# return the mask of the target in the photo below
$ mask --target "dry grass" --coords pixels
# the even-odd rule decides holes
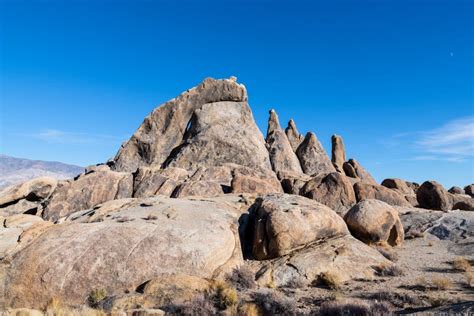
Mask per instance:
[[[96,308],[98,307],[99,303],[107,297],[107,293],[105,289],[95,289],[91,291],[87,299],[89,306]]]
[[[239,307],[238,314],[240,316],[258,316],[262,315],[262,312],[260,308],[256,304],[252,303],[246,303]]]
[[[382,264],[381,265],[373,267],[374,269],[377,273],[377,275],[382,276],[400,276],[404,274],[403,270],[397,266],[393,264],[390,265]]]
[[[453,284],[451,280],[445,277],[438,277],[431,280],[432,287],[437,290],[446,290],[453,287]]]
[[[221,307],[221,308],[226,309],[230,307],[233,307],[237,305],[239,301],[238,295],[236,289],[235,289],[226,283],[220,282],[218,282],[216,286],[216,292],[218,300],[218,302]]]
[[[260,307],[263,315],[297,315],[298,311],[297,307],[293,298],[286,297],[283,293],[269,290],[253,293],[254,302]]]
[[[236,269],[233,270],[233,271],[227,278],[228,281],[239,290],[252,289],[256,288],[255,275],[249,268],[245,266],[241,266],[240,268]]]
[[[466,280],[467,284],[470,288],[474,288],[474,270],[468,270],[470,271],[466,271],[464,275],[465,275]]]
[[[86,306],[83,306],[77,309],[73,309],[63,305],[63,304],[58,298],[54,298],[50,300],[45,309],[45,315],[48,316],[104,316],[107,314],[100,310],[92,309]]]
[[[319,315],[323,316],[354,315],[391,315],[391,309],[390,305],[384,302],[376,302],[372,303],[367,301],[361,301],[353,300],[351,301],[344,302],[338,301],[326,302],[322,304],[319,310]]]
[[[466,258],[462,257],[456,257],[453,262],[452,264],[455,269],[459,271],[467,271],[470,269],[471,265],[469,261]]]
[[[342,276],[337,272],[329,271],[322,273],[319,278],[319,281],[330,288],[335,290],[340,289],[343,285],[344,284]]]

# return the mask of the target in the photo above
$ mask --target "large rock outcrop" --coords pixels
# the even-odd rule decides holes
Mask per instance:
[[[286,134],[291,146],[295,152],[303,141],[304,140],[304,136],[300,134],[293,119],[290,119],[290,120],[286,129],[285,130],[285,134]]]
[[[307,244],[321,240],[343,235],[348,234],[347,228],[342,218],[329,208],[324,205],[306,198],[294,195],[288,195],[268,195],[258,199],[253,208],[253,239],[252,252],[254,257],[260,260],[279,257]]]
[[[139,167],[143,166],[156,165],[161,166],[168,158],[172,150],[181,144],[186,133],[188,125],[195,111],[200,108],[205,104],[220,102],[247,102],[247,93],[244,86],[235,82],[232,78],[230,79],[219,80],[208,78],[196,87],[186,91],[179,96],[156,108],[144,121],[131,138],[131,139],[124,143],[114,158],[115,163],[113,167],[116,171],[122,171],[133,172]]]
[[[366,183],[359,182],[354,185],[354,189],[356,197],[358,202],[368,199],[374,199],[382,201],[390,205],[395,206],[403,206],[408,207],[412,206],[405,198],[404,196],[397,192],[393,190],[389,189],[384,186],[370,184]]]
[[[331,160],[337,172],[344,173],[343,166],[343,165],[346,160],[346,156],[345,149],[342,137],[338,135],[334,135],[331,137],[332,145],[332,156]]]
[[[325,175],[332,172],[336,171],[324,149],[314,133],[308,132],[304,140],[299,146],[296,151],[296,154],[299,159],[302,169],[304,173],[313,176],[318,176]]]
[[[47,202],[42,214],[44,219],[55,221],[62,217],[74,212],[87,209],[104,202],[117,199],[132,197],[133,191],[133,178],[132,173],[108,171],[98,171],[82,175],[74,180],[60,181],[54,192],[51,194],[51,198]]]
[[[172,274],[182,274],[206,278],[213,278],[222,273],[228,272],[243,262],[236,223],[242,212],[238,196],[228,196],[219,200],[202,200],[198,201],[160,197],[145,199],[116,200],[106,203],[100,208],[77,215],[64,223],[55,225],[35,239],[30,246],[17,253],[12,260],[5,281],[5,297],[8,306],[27,306],[41,309],[51,298],[56,297],[68,304],[82,304],[93,289],[105,289],[109,295],[115,295],[135,290],[138,286],[149,280]]]
[[[329,207],[338,213],[339,215],[344,216],[347,211],[356,203],[356,197],[351,183],[344,175],[334,172],[324,176],[316,177],[307,182],[300,191],[300,194],[319,202]]]
[[[343,163],[343,169],[345,174],[349,177],[358,179],[362,182],[370,184],[377,185],[377,183],[373,177],[354,159],[349,159],[348,161]]]
[[[277,114],[274,110],[271,110],[268,122],[268,128],[266,140],[268,152],[269,152],[272,167],[276,174],[287,172],[292,172],[303,173],[297,157],[293,150],[287,137],[283,130],[281,129]]]
[[[378,200],[363,200],[348,211],[344,218],[353,236],[367,243],[386,243],[392,246],[397,246],[401,245],[404,239],[404,230],[398,214],[397,210],[386,203]]]
[[[417,189],[417,200],[421,208],[438,210],[447,211],[452,208],[452,201],[448,193],[443,186],[435,181],[426,181]]]

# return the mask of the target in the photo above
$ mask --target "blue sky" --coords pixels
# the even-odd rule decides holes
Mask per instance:
[[[202,81],[205,77],[226,78],[233,75],[246,85],[256,121],[264,134],[269,108],[276,108],[283,126],[289,118],[294,118],[301,132],[314,131],[329,152],[332,133],[343,135],[348,155],[360,161],[379,181],[390,176],[421,182],[431,178],[447,186],[474,183],[473,2],[469,0],[421,1],[396,0],[346,1],[215,1],[48,1],[0,0],[0,106],[0,152],[8,155],[86,165],[104,161],[113,156],[121,143],[129,137],[153,108]]]

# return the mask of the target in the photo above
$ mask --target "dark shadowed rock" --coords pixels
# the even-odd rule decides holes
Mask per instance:
[[[465,194],[464,190],[462,188],[455,186],[451,187],[448,191],[449,193],[456,194]]]
[[[296,154],[300,162],[302,169],[304,173],[313,176],[318,176],[327,174],[336,171],[324,149],[319,141],[316,137],[314,133],[308,132],[304,140],[296,150]]]
[[[337,236],[348,234],[347,228],[342,218],[329,208],[319,203],[303,197],[292,195],[280,194],[282,195],[268,195],[258,199],[253,209],[254,224],[253,225],[253,241],[252,252],[255,258],[261,260],[278,257],[286,254],[299,247],[312,242]]]
[[[315,177],[305,184],[301,190],[300,195],[310,198],[327,206],[336,211],[339,215],[344,216],[348,209],[349,209],[357,202],[351,182],[343,175],[337,172],[333,172],[325,176]]]
[[[60,181],[47,203],[43,213],[43,218],[54,221],[62,217],[77,211],[88,209],[94,206],[107,201],[124,198],[132,197],[133,189],[133,178],[132,173],[108,171],[98,171],[86,175],[82,175],[75,180],[64,181]]]
[[[404,230],[396,209],[395,209],[386,203],[378,200],[363,200],[350,209],[347,213],[344,218],[353,236],[367,243],[386,243],[392,246],[397,246],[401,245],[404,239]]]
[[[391,189],[392,189],[403,195],[414,195],[415,193],[413,189],[407,184],[407,182],[401,179],[394,178],[390,178],[382,181],[381,185]]]
[[[453,206],[452,207],[453,210],[457,210],[474,211],[474,198],[472,198],[468,195],[460,194],[450,194],[451,202]]]
[[[356,178],[360,179],[361,182],[378,185],[377,184],[377,183],[373,177],[354,159],[349,159],[349,161],[343,163],[343,169],[345,173],[348,177]]]
[[[278,117],[275,111],[271,109],[268,124],[268,128],[266,140],[268,150],[272,167],[275,173],[286,172],[296,172],[303,173],[297,157],[293,150],[287,137],[281,128],[279,122]]]
[[[354,189],[356,197],[358,202],[368,199],[374,199],[382,201],[390,205],[395,206],[401,206],[410,207],[411,205],[405,198],[404,196],[400,194],[393,190],[387,188],[383,186],[370,184],[366,183],[359,182],[354,185]]]
[[[346,160],[345,148],[344,145],[342,137],[338,135],[333,135],[331,139],[332,143],[332,156],[331,160],[337,172],[344,173],[343,166],[343,165]]]
[[[308,175],[301,173],[297,173],[287,172],[285,173],[281,173],[280,172],[279,177],[281,180],[281,184],[285,193],[299,195],[301,190],[306,183],[311,180],[312,177]]]
[[[406,182],[409,187],[412,188],[415,193],[415,195],[417,191],[420,186],[418,183],[414,182],[406,181],[408,182]]]
[[[468,196],[474,197],[474,184],[471,184],[464,187],[465,194],[470,195]]]
[[[448,193],[443,186],[435,181],[425,181],[419,188],[417,191],[417,199],[420,207],[428,209],[447,211],[452,208],[452,201]]]
[[[286,129],[285,130],[285,134],[286,134],[291,146],[295,152],[300,145],[303,141],[304,140],[304,136],[300,134],[293,119],[290,119],[290,120]]]
[[[186,91],[176,98],[169,101],[155,109],[144,121],[131,138],[130,140],[123,144],[114,159],[115,163],[113,168],[118,171],[130,171],[134,172],[138,167],[153,165],[161,166],[169,156],[172,150],[181,144],[185,135],[189,123],[194,112],[205,104],[220,102],[247,102],[247,93],[245,87],[230,79],[220,80],[209,78],[196,87]]]
[[[55,188],[58,182],[57,180],[52,178],[46,177],[41,177],[19,184],[8,187],[0,191],[0,207],[5,207],[9,205],[14,204],[22,199],[26,199],[27,201],[36,202],[41,201],[48,197]]]

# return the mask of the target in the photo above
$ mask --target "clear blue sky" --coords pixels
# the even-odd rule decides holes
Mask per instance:
[[[274,1],[59,1],[0,1],[1,45],[0,85],[1,123],[0,152],[8,155],[86,165],[104,161],[113,156],[121,143],[129,137],[154,107],[202,81],[205,77],[226,78],[234,74],[246,86],[256,121],[265,134],[268,109],[276,108],[283,126],[289,118],[294,118],[301,132],[314,131],[329,152],[332,133],[343,135],[349,157],[357,158],[379,181],[390,176],[421,182],[427,179],[437,179],[446,186],[474,183],[474,158],[473,40],[474,2],[470,0],[418,1],[399,0],[317,1],[278,3]]]

